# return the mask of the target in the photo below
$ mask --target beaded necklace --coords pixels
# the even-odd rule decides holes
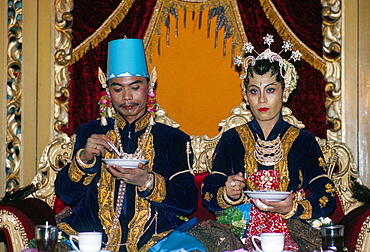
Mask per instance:
[[[280,134],[275,140],[267,141],[261,140],[257,134],[257,140],[255,144],[255,147],[254,156],[258,163],[259,163],[266,166],[270,166],[274,165],[279,162],[282,158],[283,154],[282,146],[281,145]]]
[[[119,146],[120,158],[127,159],[144,159],[145,155],[144,150],[147,144],[152,127],[152,125],[148,125],[142,137],[143,141],[140,143],[138,140],[138,146],[133,154],[129,154],[124,152],[120,134],[117,123],[116,119],[114,125],[114,130],[117,137],[117,141]],[[121,179],[118,191],[117,200],[115,208],[114,218],[112,224],[112,232],[108,235],[108,239],[107,243],[103,243],[107,246],[122,246],[130,244],[135,241],[132,241],[127,243],[115,244],[111,244],[118,226],[119,218],[121,214],[123,207],[124,197],[126,190],[126,183]],[[156,210],[155,215],[147,227],[143,232],[144,234],[149,228],[155,219],[156,223],[155,234],[157,234],[157,218],[158,214]],[[138,240],[141,236],[137,238]]]

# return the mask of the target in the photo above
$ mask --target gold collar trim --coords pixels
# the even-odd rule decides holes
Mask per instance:
[[[148,113],[147,113],[144,115],[135,122],[135,133],[142,130],[148,125],[150,121],[150,117]],[[125,119],[118,113],[117,114],[116,119],[118,127],[122,130],[123,130],[127,123]]]

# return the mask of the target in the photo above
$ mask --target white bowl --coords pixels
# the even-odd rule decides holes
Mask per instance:
[[[142,159],[102,159],[103,161],[104,162],[109,165],[113,165],[114,164],[120,166],[124,168],[138,168],[138,164],[141,163],[145,164],[149,161],[148,160]]]
[[[260,199],[262,199],[270,201],[278,201],[283,200],[289,196],[290,192],[284,191],[245,191],[245,192],[249,198]]]

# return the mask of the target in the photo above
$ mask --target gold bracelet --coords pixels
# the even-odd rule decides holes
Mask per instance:
[[[294,198],[293,202],[293,206],[291,210],[291,211],[286,214],[280,214],[280,216],[284,219],[289,219],[297,212],[298,204]]]
[[[233,206],[238,205],[244,201],[245,197],[244,193],[243,192],[241,196],[238,200],[234,201],[229,198],[226,192],[226,187],[225,185],[223,195],[223,199],[224,199],[226,203]]]
[[[80,149],[77,153],[75,157],[78,164],[81,168],[85,169],[90,168],[94,166],[96,162],[96,158],[95,155],[91,164],[87,164],[83,162],[80,158],[80,155],[83,150],[84,152],[84,149]]]
[[[154,181],[154,177],[153,173],[149,173],[149,177],[145,184],[142,186],[138,186],[138,190],[142,192],[147,190],[152,186]]]

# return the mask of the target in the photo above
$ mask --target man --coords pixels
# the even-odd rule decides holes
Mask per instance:
[[[77,128],[72,163],[59,171],[55,184],[55,190],[58,197],[67,204],[75,207],[72,215],[66,218],[57,226],[68,235],[78,232],[89,231],[103,232],[103,243],[105,248],[114,251],[146,251],[159,240],[184,223],[178,216],[190,214],[197,206],[197,190],[191,170],[192,157],[189,149],[190,137],[179,130],[160,123],[153,123],[154,81],[149,78],[142,40],[136,39],[122,39],[112,41],[108,45],[107,91],[100,102],[102,119],[89,122]],[[119,157],[113,151],[111,143],[120,151],[120,156],[125,158],[149,160],[147,164],[139,163],[137,168],[127,168],[116,165],[106,165],[102,159]],[[107,118],[112,108],[114,108],[115,118]]]

